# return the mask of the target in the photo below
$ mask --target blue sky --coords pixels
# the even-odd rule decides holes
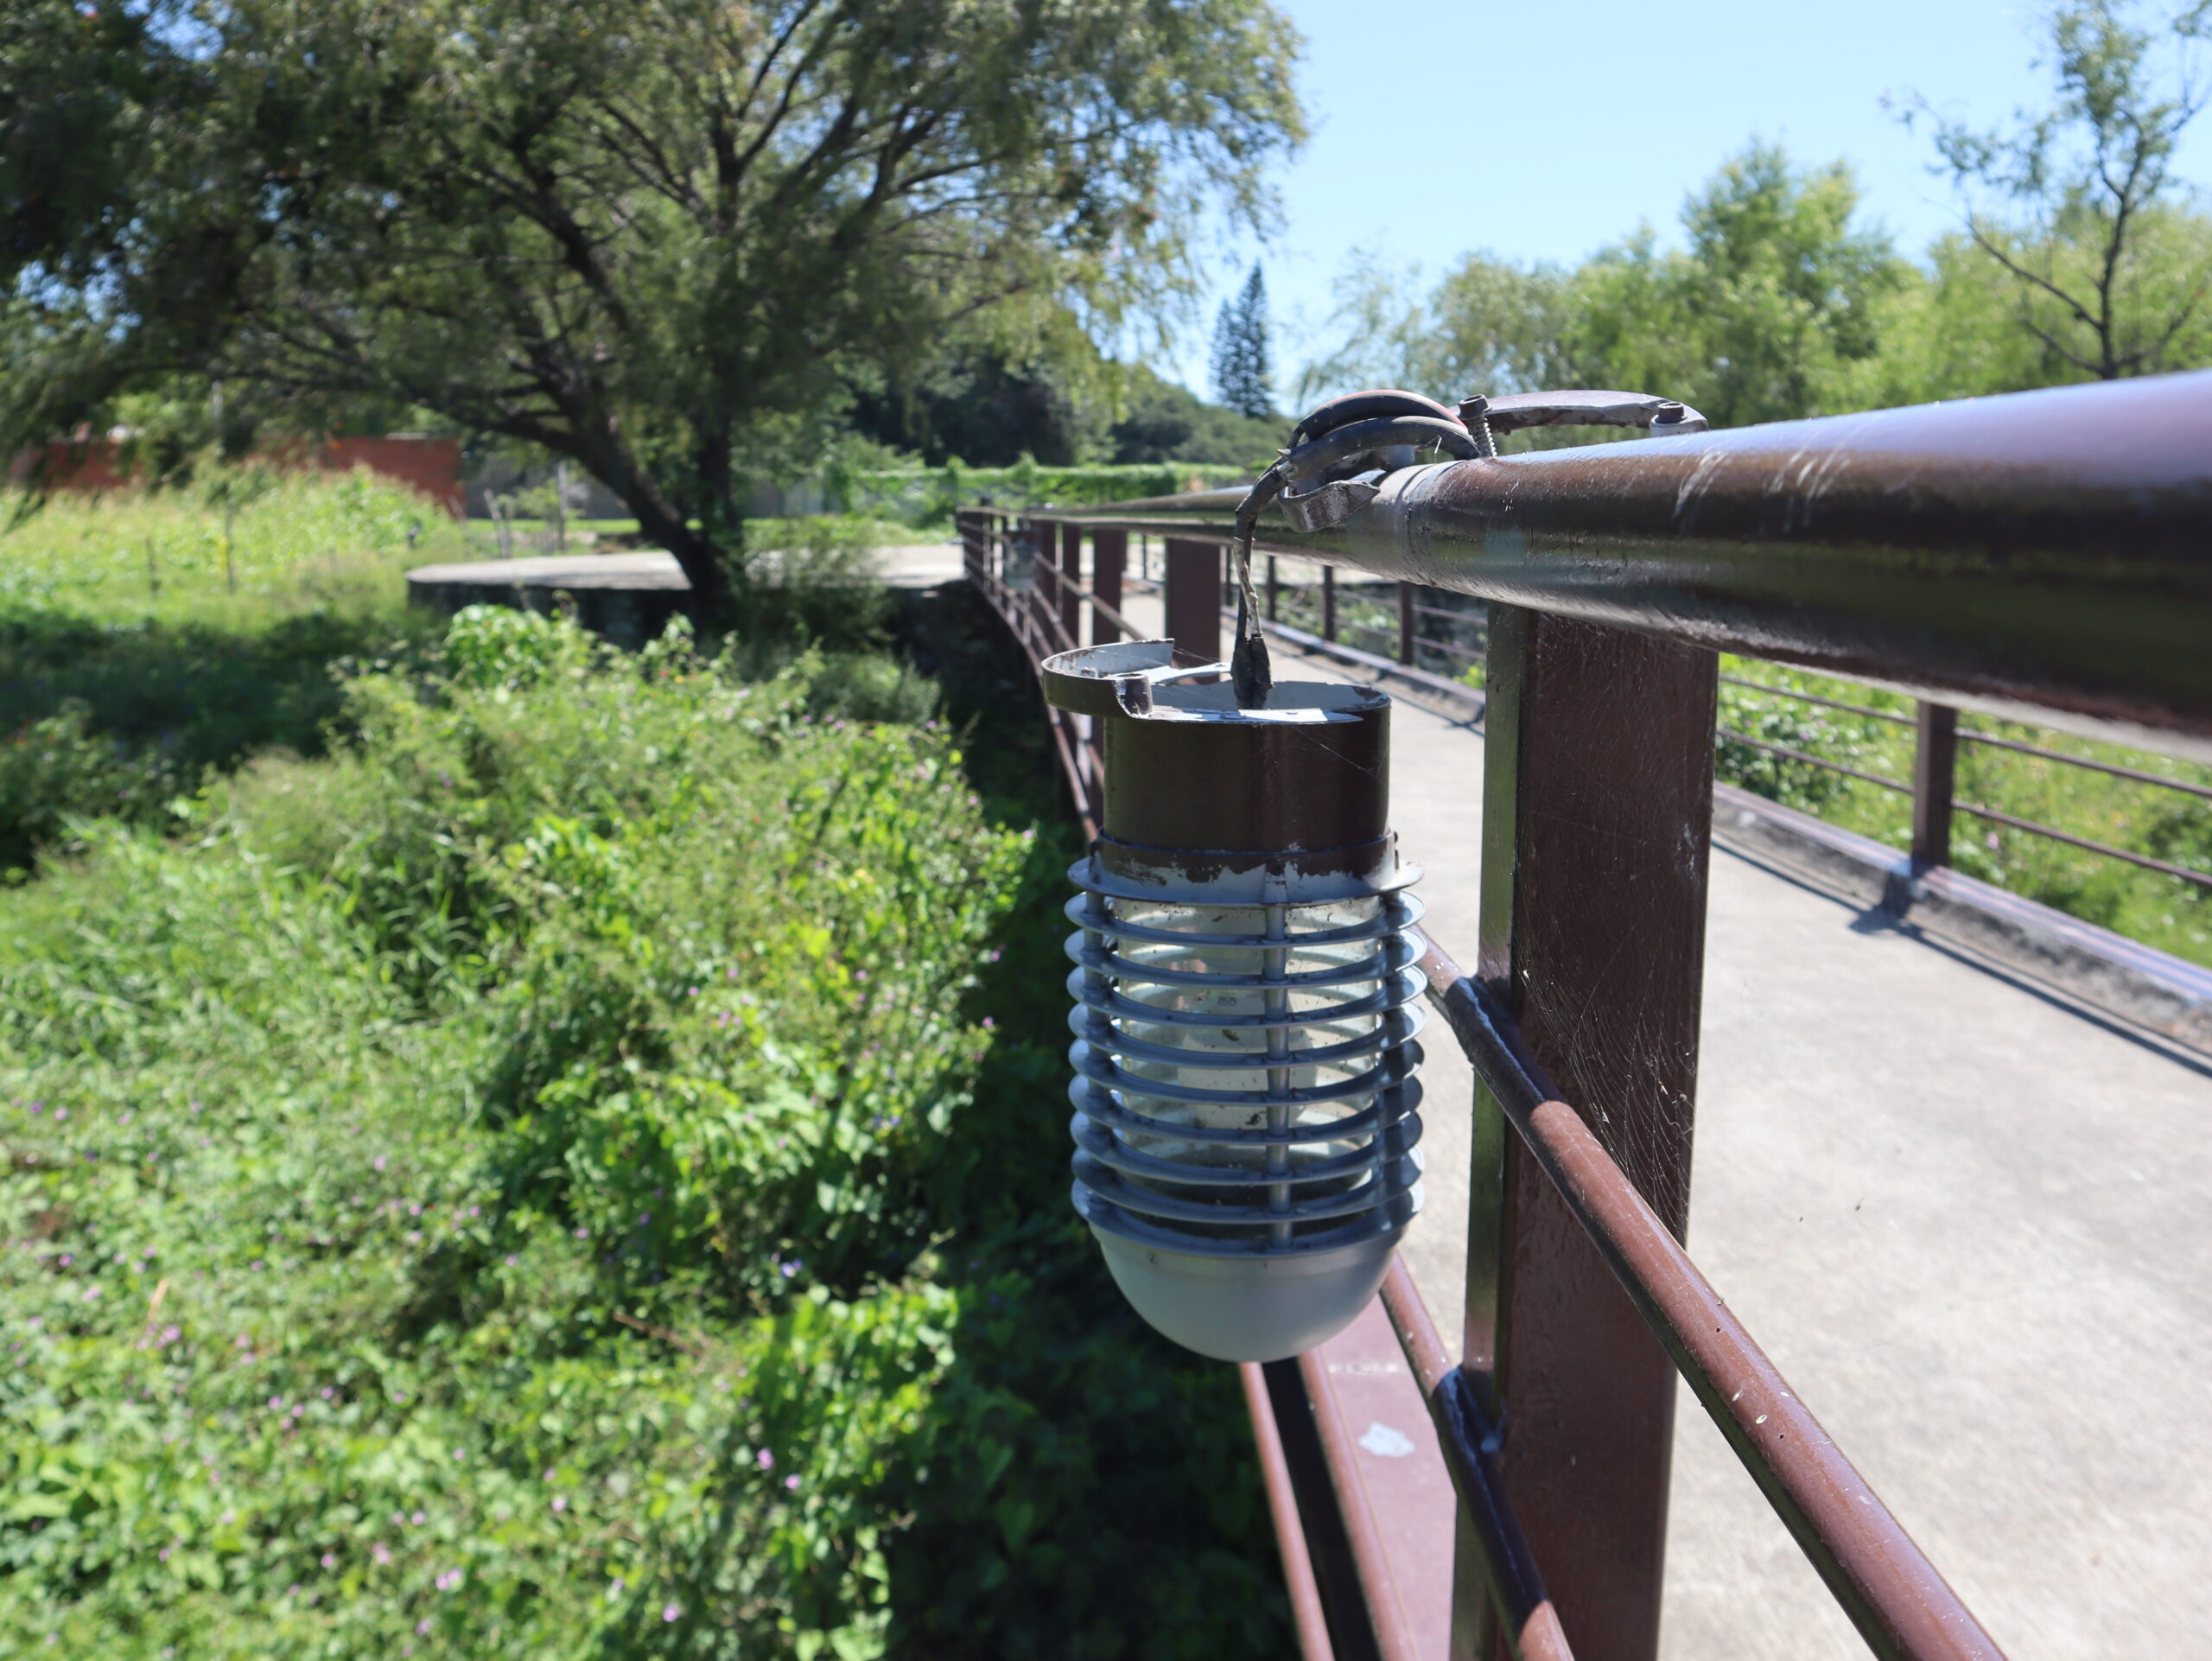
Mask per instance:
[[[1802,162],[1849,159],[1865,188],[1866,208],[1913,255],[1957,220],[1946,185],[1925,170],[1933,151],[1881,105],[1918,91],[1944,111],[1987,126],[2047,96],[2049,76],[2038,69],[2041,5],[2016,0],[1856,0],[1847,5],[1789,0],[1587,0],[1580,4],[1487,0],[1278,0],[1307,39],[1301,82],[1315,135],[1300,157],[1278,172],[1284,227],[1272,246],[1224,238],[1213,258],[1218,289],[1170,370],[1204,390],[1206,338],[1220,293],[1238,284],[1255,252],[1263,257],[1275,314],[1279,385],[1313,354],[1331,307],[1331,283],[1356,245],[1433,276],[1471,248],[1520,258],[1579,259],[1648,220],[1671,233],[1683,197],[1755,134],[1778,141]],[[2179,171],[2190,179],[2212,178],[2212,116],[2190,134]]]

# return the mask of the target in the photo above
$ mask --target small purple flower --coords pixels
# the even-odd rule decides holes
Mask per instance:
[[[377,1170],[381,1171],[386,1168],[387,1161],[386,1156],[379,1155],[373,1160],[373,1168]]]
[[[515,1266],[518,1262],[518,1257],[512,1254],[509,1254],[505,1258],[505,1266]]]
[[[372,1544],[372,1554],[374,1562],[379,1565],[391,1563],[392,1555],[389,1548],[380,1541]]]
[[[772,1469],[775,1463],[772,1453],[764,1448],[756,1454],[756,1467],[763,1471]]]
[[[556,1512],[565,1511],[569,1503],[566,1496],[556,1496],[551,1503],[553,1510]]]
[[[427,1635],[430,1629],[431,1622],[427,1617],[418,1620],[415,1630],[417,1636]]]
[[[981,1025],[984,1030],[994,1030],[995,1026],[995,1018],[987,1016],[982,1019]]]
[[[796,1492],[800,1485],[800,1478],[796,1474],[791,1474],[785,1479],[784,1486],[787,1491]]]
[[[680,1616],[682,1612],[680,1607],[675,1602],[671,1601],[665,1605],[662,1612],[662,1618],[664,1623],[674,1623]]]
[[[409,1520],[411,1524],[419,1526],[426,1523],[426,1515],[424,1511],[418,1509],[412,1513]]]
[[[319,1560],[321,1568],[327,1570],[334,1569],[337,1562],[335,1553],[325,1552]]]

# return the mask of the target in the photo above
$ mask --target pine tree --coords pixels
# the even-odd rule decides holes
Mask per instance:
[[[1217,316],[1212,345],[1211,370],[1217,402],[1249,417],[1275,417],[1266,292],[1261,267],[1255,263],[1243,289],[1234,299],[1224,302]]]

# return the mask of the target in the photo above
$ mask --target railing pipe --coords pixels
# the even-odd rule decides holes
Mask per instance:
[[[1433,941],[1421,963],[1432,992],[1476,1070],[1689,1385],[1874,1654],[1885,1661],[2001,1661],[2002,1651],[1803,1404],[1574,1110],[1558,1100],[1523,1054],[1491,1002]]]
[[[2020,720],[2096,733],[2126,744],[2212,754],[2212,371],[2206,371],[1622,443],[1417,467],[1391,474],[1376,501],[1332,531],[1304,535],[1274,512],[1262,519],[1258,545],[1392,577],[1843,675]],[[1225,540],[1240,493],[1230,489],[1079,511],[1084,521]]]
[[[1286,1584],[1302,1661],[1334,1661],[1334,1651],[1287,1462],[1262,1371],[1257,1364],[1244,1363],[1238,1368],[1261,1462],[1262,1480],[1283,1564]]]

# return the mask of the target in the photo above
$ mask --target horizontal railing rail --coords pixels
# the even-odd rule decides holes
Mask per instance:
[[[1811,669],[2128,744],[2212,754],[2212,371],[1678,436],[1406,468],[1389,476],[1374,503],[1332,531],[1298,532],[1273,508],[1260,519],[1255,548]],[[1052,512],[1058,524],[1227,542],[1241,492],[1227,490]],[[2002,595],[2003,627],[1992,627],[1991,601]]]
[[[1626,1175],[1523,1052],[1512,1023],[1432,939],[1419,966],[1463,1051],[1600,1253],[1703,1406],[1874,1654],[1900,1661],[2001,1658],[2000,1650],[1815,1419]]]

